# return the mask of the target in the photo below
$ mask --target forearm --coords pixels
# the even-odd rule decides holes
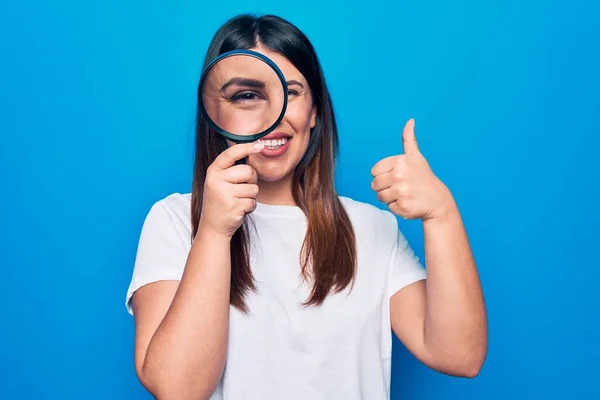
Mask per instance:
[[[201,398],[213,391],[222,373],[225,363],[228,339],[230,288],[230,244],[228,240],[199,230],[198,234],[191,249],[179,287],[168,311],[153,337],[147,350],[142,371],[144,379],[158,398]]]
[[[424,340],[427,348],[436,358],[454,366],[458,365],[469,374],[479,369],[484,360],[487,349],[487,324],[485,308],[480,281],[460,213],[453,200],[449,200],[447,206],[442,213],[423,222],[425,241],[425,253],[427,269],[425,327]]]

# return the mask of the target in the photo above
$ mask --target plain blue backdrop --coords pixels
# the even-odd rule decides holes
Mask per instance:
[[[341,142],[338,182],[340,194],[381,206],[370,188],[370,168],[381,158],[401,152],[401,129],[407,119],[414,116],[420,148],[438,175],[448,184],[460,205],[481,275],[489,312],[490,344],[488,358],[481,374],[474,380],[451,378],[424,368],[395,340],[392,399],[600,399],[597,377],[600,361],[599,261],[600,165],[597,150],[600,143],[600,7],[592,1],[375,1],[350,3],[318,1],[213,1],[61,1],[4,2],[0,7],[0,305],[0,398],[7,399],[150,399],[138,382],[133,369],[133,322],[123,306],[141,224],[152,203],[171,193],[190,191],[196,85],[205,50],[214,31],[228,18],[240,12],[275,13],[291,20],[308,34],[320,55],[339,119]],[[424,256],[421,223],[401,221],[401,227],[420,257]]]

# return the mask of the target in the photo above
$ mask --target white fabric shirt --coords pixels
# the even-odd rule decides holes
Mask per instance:
[[[300,304],[308,298],[310,287],[301,280],[299,255],[306,229],[306,218],[298,207],[258,204],[253,216],[256,228],[251,237],[251,266],[259,290],[246,298],[251,312],[247,316],[231,306],[228,357],[223,376],[211,400],[309,400],[378,400],[389,399],[392,337],[389,304],[389,298],[406,285],[426,278],[425,270],[398,228],[396,217],[391,213],[346,197],[340,197],[353,225],[357,241],[357,273],[353,288],[331,296],[320,307],[304,307]],[[190,195],[176,193],[157,202],[151,209],[143,225],[132,278],[126,297],[126,309],[131,313],[130,299],[135,290],[149,283],[162,280],[180,280],[191,244]]]

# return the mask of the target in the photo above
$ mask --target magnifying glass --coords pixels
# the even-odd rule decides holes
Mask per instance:
[[[253,142],[265,136],[274,130],[280,123],[284,117],[287,108],[288,90],[284,75],[272,60],[260,53],[250,50],[235,50],[222,54],[211,62],[203,71],[200,82],[201,94],[200,111],[210,127],[223,137],[235,143],[244,143]]]

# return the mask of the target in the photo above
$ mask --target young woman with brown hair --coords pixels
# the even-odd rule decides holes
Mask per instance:
[[[417,358],[435,370],[457,376],[474,377],[482,366],[488,346],[485,309],[479,279],[456,204],[446,186],[433,173],[417,147],[412,119],[403,129],[404,153],[387,158],[374,165],[372,187],[391,212],[338,195],[333,184],[338,141],[335,115],[319,62],[309,39],[293,25],[278,17],[241,15],[225,23],[215,35],[206,55],[205,65],[225,51],[251,48],[275,61],[288,82],[289,107],[277,130],[255,143],[226,146],[198,113],[195,168],[192,194],[173,194],[157,202],[149,212],[142,230],[132,280],[127,295],[127,309],[136,317],[135,364],[140,381],[157,399],[261,399],[358,399],[389,399],[392,331]],[[399,230],[395,215],[423,220],[428,275]],[[247,158],[247,164],[235,164],[241,158]]]

